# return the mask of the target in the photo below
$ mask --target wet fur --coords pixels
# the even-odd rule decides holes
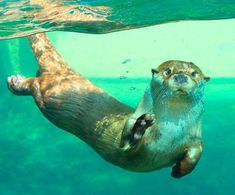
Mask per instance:
[[[13,89],[11,79],[8,83],[9,89],[17,95],[32,95],[43,114],[53,123],[57,126],[75,135],[87,143],[93,148],[106,160],[114,164],[129,170],[141,172],[151,171],[176,164],[175,171],[180,177],[192,171],[200,157],[201,150],[198,150],[195,156],[197,156],[196,161],[190,164],[191,159],[187,158],[186,150],[193,147],[200,148],[202,143],[201,136],[201,114],[203,110],[202,100],[200,95],[188,104],[186,102],[185,114],[178,115],[180,107],[174,107],[174,105],[181,104],[174,99],[167,98],[171,91],[155,80],[154,76],[139,105],[135,111],[131,108],[121,103],[90,82],[79,74],[70,69],[62,57],[58,54],[44,34],[39,34],[28,37],[40,67],[36,78],[29,78],[19,84],[21,91],[17,91],[17,88]],[[133,127],[138,117],[146,113],[155,114],[155,123],[147,129],[140,142],[136,148],[131,148],[126,142],[127,150],[122,145],[123,138]],[[160,66],[157,71],[162,73],[168,65],[176,63],[181,64],[185,62],[177,61],[170,61]],[[166,113],[165,120],[161,119],[161,114],[168,110],[175,110],[175,114],[171,113],[171,118]],[[197,70],[201,74],[199,80],[202,80],[204,76],[196,66],[192,64],[192,68]],[[161,107],[161,100],[170,107],[167,108]],[[177,125],[177,121],[182,122],[182,126]],[[186,162],[181,166],[180,162]],[[187,168],[182,169],[183,166]]]

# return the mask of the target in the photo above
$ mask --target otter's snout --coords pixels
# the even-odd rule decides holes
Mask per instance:
[[[183,74],[177,74],[173,76],[174,81],[180,84],[183,84],[187,82],[188,81],[188,77]]]

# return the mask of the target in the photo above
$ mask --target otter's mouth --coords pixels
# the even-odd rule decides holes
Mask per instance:
[[[182,95],[188,95],[188,92],[182,89],[178,89],[174,92],[177,94]]]

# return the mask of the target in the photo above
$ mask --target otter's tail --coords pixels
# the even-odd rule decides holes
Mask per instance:
[[[68,70],[68,65],[56,50],[53,46],[52,44],[44,33],[40,33],[38,34],[32,35],[28,37],[28,39],[30,43],[34,54],[36,59],[37,59],[39,66],[39,75],[46,72],[54,73],[58,73],[63,72]]]

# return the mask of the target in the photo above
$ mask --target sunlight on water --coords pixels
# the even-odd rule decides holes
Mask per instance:
[[[60,30],[61,31],[69,31],[95,34],[100,33],[105,33],[122,30],[136,28],[169,22],[171,21],[188,20],[203,20],[222,19],[235,18],[235,4],[234,0],[226,1],[211,0],[207,1],[199,0],[195,1],[183,0],[179,1],[171,0],[149,0],[145,1],[141,0],[109,0],[111,1],[103,0],[74,1],[52,0],[10,0],[0,0],[0,39],[5,39],[24,36],[35,33],[40,32]]]

